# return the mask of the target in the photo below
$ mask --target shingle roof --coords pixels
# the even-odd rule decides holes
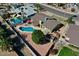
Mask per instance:
[[[53,20],[48,20],[42,25],[44,26],[50,30],[52,31],[58,24],[61,24],[57,21],[52,19]]]
[[[68,31],[67,30],[67,35],[70,39],[69,42],[71,43],[79,46],[79,26],[74,24],[71,24]]]
[[[34,27],[35,25],[36,27],[39,23],[39,20],[43,20],[41,19],[45,17],[50,17],[42,13],[38,13],[32,17]]]

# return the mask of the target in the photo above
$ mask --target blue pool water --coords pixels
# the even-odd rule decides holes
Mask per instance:
[[[33,32],[35,29],[32,27],[20,27],[19,29],[23,31],[29,32]]]
[[[19,24],[23,22],[22,20],[18,18],[15,18],[12,20],[13,24]]]

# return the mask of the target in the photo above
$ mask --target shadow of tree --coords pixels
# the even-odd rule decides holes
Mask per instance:
[[[19,37],[17,36],[15,37],[10,40],[12,42],[10,44],[14,46],[12,47],[15,47],[19,49],[20,50],[25,46],[21,41]]]
[[[44,36],[41,43],[39,44],[43,44],[42,45],[50,42],[51,36],[50,34],[46,34],[48,35],[44,35]]]
[[[24,55],[21,51],[24,47],[26,45],[23,44],[18,36],[15,37],[11,39],[10,40],[10,45],[12,46],[12,50],[13,50],[20,56],[24,56]]]
[[[50,42],[51,41],[44,40],[39,44],[43,45]]]

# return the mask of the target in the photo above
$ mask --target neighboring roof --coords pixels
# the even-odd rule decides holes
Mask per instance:
[[[36,11],[34,11],[34,9],[28,5],[24,6],[20,7],[21,8],[19,9],[24,8],[23,10],[26,16],[27,17],[31,15],[36,13]]]
[[[79,26],[74,24],[71,24],[67,32],[67,36],[70,38],[69,42],[71,43],[79,46]]]
[[[41,19],[47,17],[50,17],[42,13],[38,13],[32,17],[33,23],[33,25],[37,26],[39,24],[39,20],[43,20]]]
[[[47,28],[52,31],[58,24],[59,24],[61,23],[57,21],[52,19],[53,20],[48,20],[42,25],[45,26]]]
[[[13,11],[17,13],[20,13],[22,8],[23,8],[23,12],[26,17],[27,17],[31,15],[36,13],[36,12],[33,7],[30,7],[34,4],[30,5],[32,4],[27,4],[25,5],[15,9],[14,7],[11,11]],[[15,6],[16,6],[16,5],[15,4]]]

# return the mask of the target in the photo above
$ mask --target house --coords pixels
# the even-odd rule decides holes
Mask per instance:
[[[11,12],[14,12],[18,14],[18,13],[22,13],[22,15],[26,16],[27,18],[28,16],[34,15],[36,12],[33,7],[30,6],[34,4],[26,4],[26,5],[21,5],[21,6],[20,5],[15,5],[15,6],[13,5],[12,9],[11,9]],[[16,6],[19,6],[19,7],[16,7]],[[16,8],[15,7],[16,7]]]
[[[42,13],[39,13],[37,14],[32,17],[33,23],[34,26],[38,26],[39,24],[40,19],[43,23],[42,26],[50,30],[50,32],[54,32],[52,31],[57,30],[63,26],[64,25],[54,19],[47,15]],[[62,25],[62,26],[61,27],[61,25]]]
[[[79,46],[79,25],[71,24],[70,25],[70,26],[66,34],[69,39],[69,42],[72,44]]]

